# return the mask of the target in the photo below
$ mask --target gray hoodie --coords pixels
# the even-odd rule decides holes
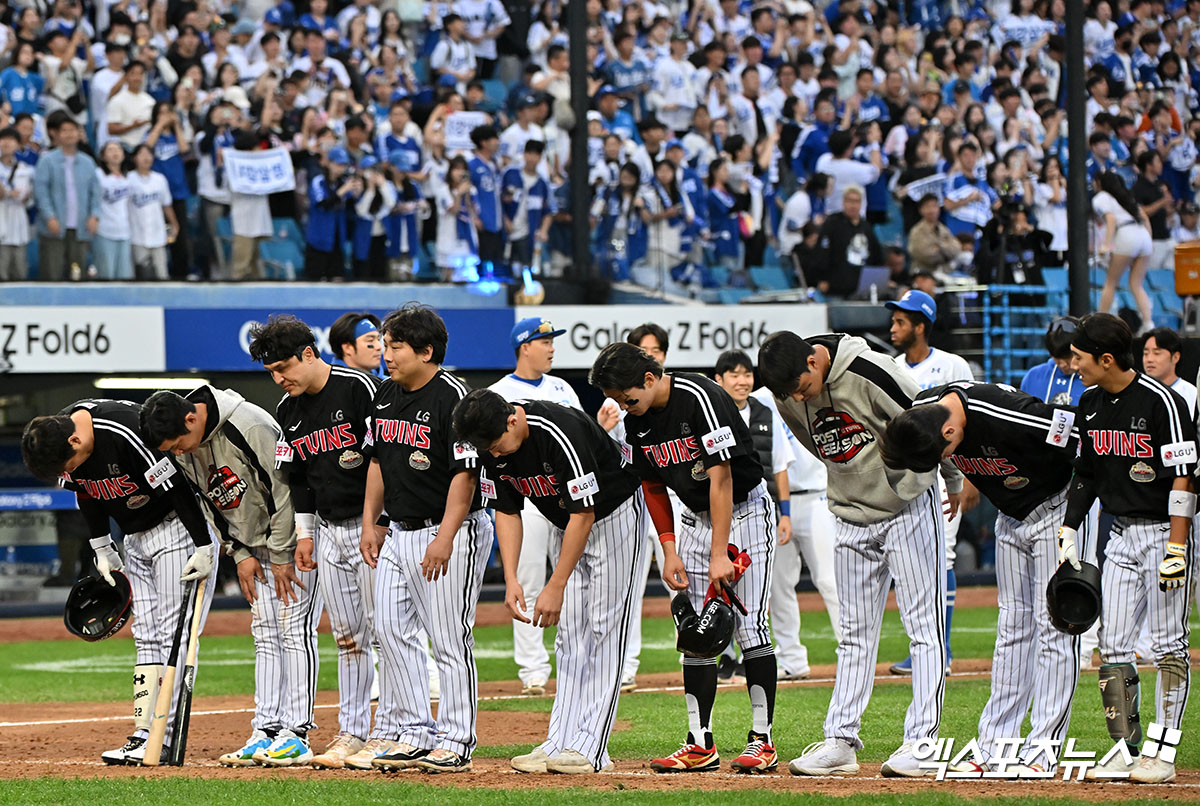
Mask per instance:
[[[922,473],[888,469],[882,461],[881,439],[889,421],[910,406],[919,389],[913,380],[889,358],[872,351],[864,339],[838,334],[806,338],[810,344],[826,346],[833,360],[820,398],[799,403],[790,398],[777,402],[781,417],[808,451],[822,461],[828,469],[828,500],[831,511],[841,519],[858,524],[874,523],[892,517],[936,483],[937,471]],[[941,464],[949,493],[960,492],[963,477],[950,461]]]
[[[251,556],[248,547],[267,547],[273,564],[292,563],[295,545],[294,514],[286,478],[275,462],[276,445],[282,437],[280,427],[270,414],[231,390],[221,390],[205,385],[188,394],[187,400],[208,405],[203,441],[194,452],[179,457],[178,464],[206,502],[205,515],[224,543],[232,545],[234,559],[239,562]]]

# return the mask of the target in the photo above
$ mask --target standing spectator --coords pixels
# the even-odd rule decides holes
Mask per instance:
[[[7,102],[11,114],[15,115],[25,113],[36,114],[44,83],[43,77],[35,72],[36,54],[33,44],[20,41],[14,48],[11,65],[0,72],[0,103]]]
[[[431,180],[434,187],[433,197],[437,213],[437,228],[435,260],[444,281],[463,282],[479,278],[474,266],[478,263],[478,253],[473,224],[476,192],[473,185],[468,164],[464,158],[456,157],[449,161],[444,180],[436,179]]]
[[[827,201],[827,213],[839,213],[844,189],[852,185],[866,186],[879,179],[883,166],[881,151],[877,148],[872,149],[868,157],[869,162],[861,162],[852,158],[855,137],[848,130],[836,130],[828,137],[829,152],[818,159],[815,164],[816,171],[830,176],[830,194]]]
[[[500,195],[501,191],[500,174],[495,162],[495,156],[499,148],[499,136],[494,126],[487,125],[474,128],[470,135],[475,151],[468,164],[471,180],[475,190],[475,203],[474,220],[477,231],[478,255],[482,269],[482,275],[495,275],[503,266],[504,240]]]
[[[642,56],[635,50],[636,40],[633,34],[625,29],[615,34],[612,40],[612,51],[610,59],[605,68],[605,78],[622,100],[622,106],[638,120],[646,113],[644,101],[646,92],[650,89],[651,73],[650,67]]]
[[[591,217],[603,268],[611,280],[620,281],[629,280],[631,266],[644,258],[648,247],[646,229],[641,213],[645,203],[638,190],[641,179],[640,169],[630,161],[620,168],[617,185],[604,188],[598,193],[593,203]]]
[[[670,58],[660,58],[654,65],[651,90],[646,99],[652,111],[678,136],[682,136],[688,129],[698,104],[698,100],[693,81],[697,68],[686,58],[690,39],[686,32],[676,32],[670,39]]]
[[[1109,172],[1099,175],[1099,191],[1092,199],[1092,208],[1103,230],[1102,240],[1098,250],[1101,256],[1108,255],[1109,263],[1098,310],[1104,314],[1112,309],[1117,286],[1126,269],[1130,270],[1129,286],[1140,311],[1142,324],[1137,335],[1153,328],[1151,302],[1143,285],[1153,245],[1145,219],[1134,198],[1117,174]]]
[[[707,219],[711,235],[713,252],[716,264],[725,268],[730,272],[731,279],[738,279],[743,269],[743,245],[741,236],[740,215],[748,209],[747,196],[733,194],[729,188],[731,163],[725,158],[719,158],[710,163],[708,179],[709,185]]]
[[[1132,195],[1149,222],[1152,242],[1152,251],[1147,265],[1148,269],[1172,267],[1175,243],[1171,239],[1168,219],[1175,211],[1175,200],[1162,178],[1163,161],[1157,151],[1145,151],[1137,157],[1137,166],[1140,174],[1132,189]]]
[[[641,189],[643,200],[643,221],[647,224],[648,236],[648,259],[651,266],[661,272],[670,271],[672,277],[678,281],[687,279],[690,275],[685,264],[686,251],[683,247],[683,231],[692,224],[695,217],[690,201],[680,188],[676,178],[676,165],[669,160],[663,159],[655,163],[652,181]]]
[[[115,85],[107,107],[107,127],[109,135],[118,139],[128,151],[144,140],[150,129],[155,100],[145,89],[144,84],[146,73],[145,66],[139,61],[132,61],[126,66],[123,78]]]
[[[56,29],[47,34],[46,51],[40,59],[41,75],[44,80],[42,99],[47,117],[55,111],[64,111],[80,126],[86,118],[88,103],[83,88],[85,78],[91,74],[94,66],[92,50],[86,47],[87,39],[83,26],[78,25],[69,38],[62,29]],[[72,55],[84,48],[87,59]]]
[[[71,115],[59,109],[47,118],[47,126],[57,146],[39,156],[35,172],[34,196],[38,213],[39,243],[39,280],[64,280],[64,268],[70,267],[70,277],[75,280],[86,263],[89,243],[97,231],[101,206],[99,182],[96,163],[91,157],[79,151],[82,129]]]
[[[151,280],[168,280],[167,246],[171,241],[182,237],[172,204],[173,200],[167,178],[152,169],[155,159],[154,148],[146,142],[136,147],[132,155],[134,170],[128,177],[131,191],[131,233],[130,240],[133,266],[138,279]]]
[[[273,235],[273,226],[268,197],[264,195],[239,193],[231,190],[229,206],[233,237],[232,256],[232,280],[263,279],[263,270],[259,248],[260,242]],[[255,150],[259,139],[249,130],[238,130],[234,136],[234,148],[238,150]]]
[[[558,211],[548,183],[539,173],[538,168],[543,157],[544,143],[531,139],[523,145],[522,165],[509,167],[502,175],[502,206],[509,247],[509,258],[515,275],[520,269],[534,264],[536,255],[546,241],[553,214]]]
[[[124,171],[125,153],[121,143],[110,139],[100,150],[97,174],[100,186],[101,204],[98,228],[92,244],[93,258],[98,278],[108,280],[134,280],[130,247],[131,228],[130,221],[130,182]]]
[[[16,158],[20,140],[16,130],[10,127],[0,130],[0,281],[24,281],[28,276],[27,250],[30,239],[30,225],[28,211],[32,197],[34,168]]]
[[[357,193],[361,191],[361,178],[345,179],[345,175],[352,162],[349,154],[344,147],[336,146],[329,151],[326,160],[327,168],[310,178],[308,196],[310,205],[306,234],[305,269],[307,280],[342,280],[345,276],[345,254],[342,247],[347,238],[347,202],[353,202]]]
[[[1058,157],[1048,156],[1044,161],[1040,177],[1034,192],[1034,209],[1039,229],[1050,234],[1051,238],[1048,248],[1051,253],[1049,265],[1061,266],[1066,264],[1068,244],[1066,200],[1066,180],[1062,172],[1062,166]]]
[[[184,229],[188,220],[187,202],[192,194],[187,181],[185,162],[185,157],[190,158],[194,133],[191,125],[183,115],[178,114],[170,101],[162,101],[156,104],[153,114],[153,124],[145,142],[153,151],[153,170],[165,177],[169,188],[173,213],[177,226],[174,239],[169,244],[171,269],[177,279],[188,276],[191,268],[190,233]]]
[[[860,185],[850,185],[843,190],[841,211],[828,216],[821,228],[820,243],[823,259],[818,266],[805,267],[808,281],[824,294],[841,298],[849,297],[857,289],[862,267],[869,265],[880,265],[882,261],[882,250],[873,228],[863,215],[865,192]]]
[[[323,106],[329,93],[334,87],[350,88],[351,84],[350,76],[342,62],[328,56],[326,48],[326,40],[319,30],[311,28],[306,30],[304,42],[307,53],[294,61],[292,65],[293,73],[298,72],[307,76],[307,88],[304,94],[311,106]]]
[[[453,7],[456,14],[464,20],[466,39],[471,43],[478,66],[478,76],[487,80],[493,76],[498,56],[496,42],[512,21],[500,0],[455,0]]]
[[[387,236],[385,221],[391,214],[397,200],[395,188],[382,172],[375,156],[367,155],[358,163],[362,178],[363,189],[354,207],[355,216],[354,229],[354,263],[353,272],[355,280],[380,281],[388,279]]]
[[[460,15],[451,13],[443,19],[443,34],[430,56],[429,66],[432,73],[438,77],[438,83],[442,86],[454,86],[460,94],[465,94],[467,83],[475,78],[477,66],[477,58],[473,44],[465,36],[466,23]]]
[[[95,71],[89,83],[90,104],[93,129],[93,142],[102,144],[111,139],[108,131],[107,122],[109,100],[124,77],[127,54],[127,49],[113,40],[105,45],[105,66]]]
[[[962,252],[962,247],[959,241],[940,220],[941,204],[937,196],[933,194],[926,194],[920,200],[918,206],[921,218],[908,234],[908,247],[913,272],[926,272],[932,274],[949,271],[950,267]]]
[[[219,232],[219,221],[230,214],[231,195],[227,185],[223,159],[223,150],[233,146],[233,130],[240,120],[240,113],[231,104],[219,103],[209,108],[205,125],[194,141],[198,159],[196,178],[198,193],[201,199],[201,210],[208,250],[207,272],[210,279],[217,280],[229,279],[228,263],[224,244]]]
[[[527,94],[517,102],[516,120],[500,134],[499,167],[503,170],[520,167],[523,163],[525,144],[531,140],[544,141],[545,136],[540,126],[532,122],[534,110],[540,102],[534,94]]]
[[[993,206],[999,203],[999,198],[987,182],[980,178],[976,170],[980,154],[978,146],[970,141],[962,143],[957,149],[958,169],[948,176],[945,193],[944,208],[947,214],[945,222],[950,231],[957,236],[968,236],[973,240],[979,230],[991,220]]]
[[[1200,209],[1195,202],[1185,201],[1179,205],[1178,211],[1179,215],[1179,222],[1172,231],[1172,238],[1178,244],[1200,241]]]

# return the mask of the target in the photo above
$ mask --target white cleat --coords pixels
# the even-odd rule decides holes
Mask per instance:
[[[900,777],[913,778],[932,777],[936,776],[937,768],[929,767],[923,767],[913,754],[911,743],[904,743],[881,765],[881,776],[886,777]]]
[[[1098,764],[1086,770],[1085,775],[1085,780],[1094,781],[1106,781],[1127,780],[1130,774],[1137,766],[1140,759],[1134,756],[1130,763],[1126,764],[1122,755],[1118,753],[1111,758],[1107,764]]]
[[[531,752],[513,757],[510,761],[512,768],[518,772],[527,773],[548,773],[547,764],[548,756],[540,746],[534,748]]]
[[[1176,776],[1175,764],[1164,761],[1159,758],[1143,756],[1138,761],[1129,775],[1129,780],[1139,783],[1167,783],[1173,781]]]
[[[361,751],[365,745],[364,741],[349,733],[341,732],[332,740],[322,753],[314,756],[311,762],[312,767],[334,769],[343,769],[347,758]]]
[[[789,763],[789,770],[793,775],[822,776],[847,776],[859,774],[859,767],[854,748],[843,739],[827,739],[822,742],[813,743],[807,747],[802,755]]]

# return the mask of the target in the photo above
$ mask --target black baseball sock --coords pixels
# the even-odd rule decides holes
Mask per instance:
[[[687,703],[689,724],[688,742],[708,749],[714,747],[711,726],[711,718],[717,685],[717,659],[697,659],[684,657],[683,662],[683,672],[685,699]]]
[[[766,644],[743,651],[743,661],[746,677],[746,683],[752,706],[752,732],[766,736],[768,743],[772,742],[771,735],[777,683],[777,665],[773,645]]]

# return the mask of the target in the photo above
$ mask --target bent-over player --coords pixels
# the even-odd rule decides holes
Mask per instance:
[[[1132,369],[1132,335],[1128,325],[1113,315],[1098,313],[1083,317],[1071,338],[1076,369],[1088,389],[1082,394],[1077,414],[1081,444],[1059,540],[1059,560],[1080,567],[1076,532],[1096,497],[1116,519],[1104,550],[1100,647],[1103,664],[1098,675],[1108,730],[1114,741],[1126,743],[1131,756],[1136,756],[1142,736],[1139,714],[1139,682],[1134,649],[1143,621],[1149,622],[1151,647],[1157,668],[1156,721],[1169,729],[1180,729],[1189,691],[1189,579],[1193,558],[1190,529],[1197,507],[1191,479],[1197,456],[1193,422],[1183,398],[1159,382]],[[1132,780],[1145,783],[1168,782],[1175,778],[1175,765],[1154,755],[1127,760],[1118,753],[1105,765],[1087,770],[1089,780],[1128,774]]]
[[[910,407],[917,390],[910,376],[892,361],[871,351],[863,339],[834,333],[805,340],[785,330],[768,336],[759,350],[759,377],[775,396],[781,416],[807,450],[825,462],[828,473],[828,501],[836,519],[835,560],[838,592],[843,598],[835,684],[824,727],[825,741],[813,744],[788,766],[795,775],[856,775],[861,717],[872,691],[881,622],[890,584],[894,579],[900,615],[911,642],[913,699],[906,714],[902,743],[881,766],[883,776],[919,777],[927,774],[913,754],[914,741],[937,738],[944,692],[946,652],[944,628],[945,560],[942,513],[936,483],[937,470],[921,473],[885,467],[879,444],[888,421]],[[942,462],[953,517],[956,513],[962,478],[951,462]]]
[[[1005,756],[1007,748],[998,747],[997,740],[1019,737],[1023,721],[1032,703],[1031,729],[1018,755],[1022,765],[1007,765],[1005,770],[1031,776],[1052,775],[1058,759],[1048,748],[1060,748],[1067,737],[1080,660],[1079,638],[1059,632],[1047,619],[1046,589],[1058,565],[1056,533],[1064,514],[1078,438],[1074,409],[1051,406],[1008,386],[959,382],[922,391],[912,407],[887,425],[882,453],[887,466],[927,473],[949,458],[999,510],[995,525],[999,621],[992,667],[991,695],[980,718],[977,738],[984,767],[996,753]]]
[[[607,747],[615,718],[632,610],[639,603],[633,595],[643,549],[643,502],[638,478],[627,465],[620,448],[594,419],[580,410],[545,401],[521,400],[511,404],[492,390],[474,390],[459,403],[453,415],[457,438],[476,446],[489,479],[484,485],[485,496],[494,499],[496,530],[506,576],[506,604],[515,619],[539,629],[556,625],[557,688],[546,741],[530,752],[511,759],[512,768],[522,772],[593,773],[612,767]],[[551,525],[549,554],[556,567],[531,606],[518,576],[526,501],[532,502]]]
[[[110,765],[142,763],[164,664],[172,647],[174,627],[187,600],[188,582],[207,578],[201,629],[214,591],[216,548],[192,489],[178,474],[178,466],[168,454],[147,445],[139,434],[139,405],[122,401],[80,400],[55,415],[36,417],[25,427],[21,445],[24,462],[34,476],[74,491],[90,535],[97,571],[112,585],[111,571],[124,570],[129,578],[133,601],[132,625],[136,654],[133,676],[134,732],[123,747],[104,752],[101,760]],[[124,564],[110,535],[110,517],[122,529],[128,566]],[[168,734],[160,758],[167,759]],[[188,641],[190,626],[185,626],[182,641]],[[168,719],[174,719],[174,694]],[[177,677],[176,693],[183,680]]]
[[[752,723],[745,751],[732,762],[735,771],[765,772],[778,766],[772,735],[777,670],[767,616],[777,519],[746,426],[730,397],[710,379],[691,373],[664,373],[661,364],[643,350],[631,344],[619,343],[607,346],[596,359],[588,379],[627,412],[624,424],[635,471],[642,480],[647,507],[664,549],[663,579],[672,590],[685,591],[698,612],[703,606],[710,588],[719,591],[721,583],[734,584],[748,614],[735,616],[734,636],[742,650],[752,709]],[[717,659],[683,658],[684,687],[689,719],[688,739],[679,751],[650,763],[657,772],[687,772],[719,769],[720,761],[713,739],[711,719],[717,684]],[[666,488],[674,489],[684,505],[678,537]],[[751,560],[739,579],[728,553],[732,546]]]
[[[286,392],[276,411],[283,438],[276,451],[275,463],[285,472],[295,512],[297,569],[302,572],[318,571],[316,579],[338,649],[339,733],[311,762],[315,767],[371,769],[371,761],[385,750],[386,740],[372,734],[370,701],[375,670],[371,657],[374,573],[359,553],[362,506],[368,465],[362,449],[374,412],[373,398],[380,381],[359,370],[330,365],[321,359],[310,327],[291,315],[281,315],[250,329],[249,354],[269,371],[273,380]]]
[[[392,751],[373,760],[373,767],[389,771],[416,767],[432,772],[463,772],[471,769],[471,754],[476,744],[477,682],[472,624],[493,535],[492,525],[480,503],[477,451],[453,438],[451,416],[455,405],[467,394],[466,384],[441,368],[449,338],[443,321],[432,309],[412,303],[388,315],[383,324],[384,357],[390,375],[377,392],[369,450],[371,459],[364,502],[361,550],[367,563],[377,569],[375,593],[375,633],[384,657],[380,704],[397,718],[383,725],[377,713],[377,733],[399,742]],[[430,638],[442,688],[436,722],[432,715],[424,660],[425,650],[415,637],[422,628]],[[385,538],[374,525],[385,508],[392,522]]]
[[[317,629],[321,606],[313,572],[297,572],[293,559],[296,546],[294,514],[285,474],[274,465],[282,433],[269,413],[233,392],[204,385],[183,396],[165,390],[152,395],[141,412],[141,429],[146,438],[162,450],[175,453],[181,469],[205,501],[208,520],[223,542],[232,546],[240,587],[251,608],[251,630],[255,645],[255,711],[250,739],[239,749],[218,757],[223,766],[288,766],[309,764],[313,756],[306,735],[315,727],[314,710],[318,668]]]

